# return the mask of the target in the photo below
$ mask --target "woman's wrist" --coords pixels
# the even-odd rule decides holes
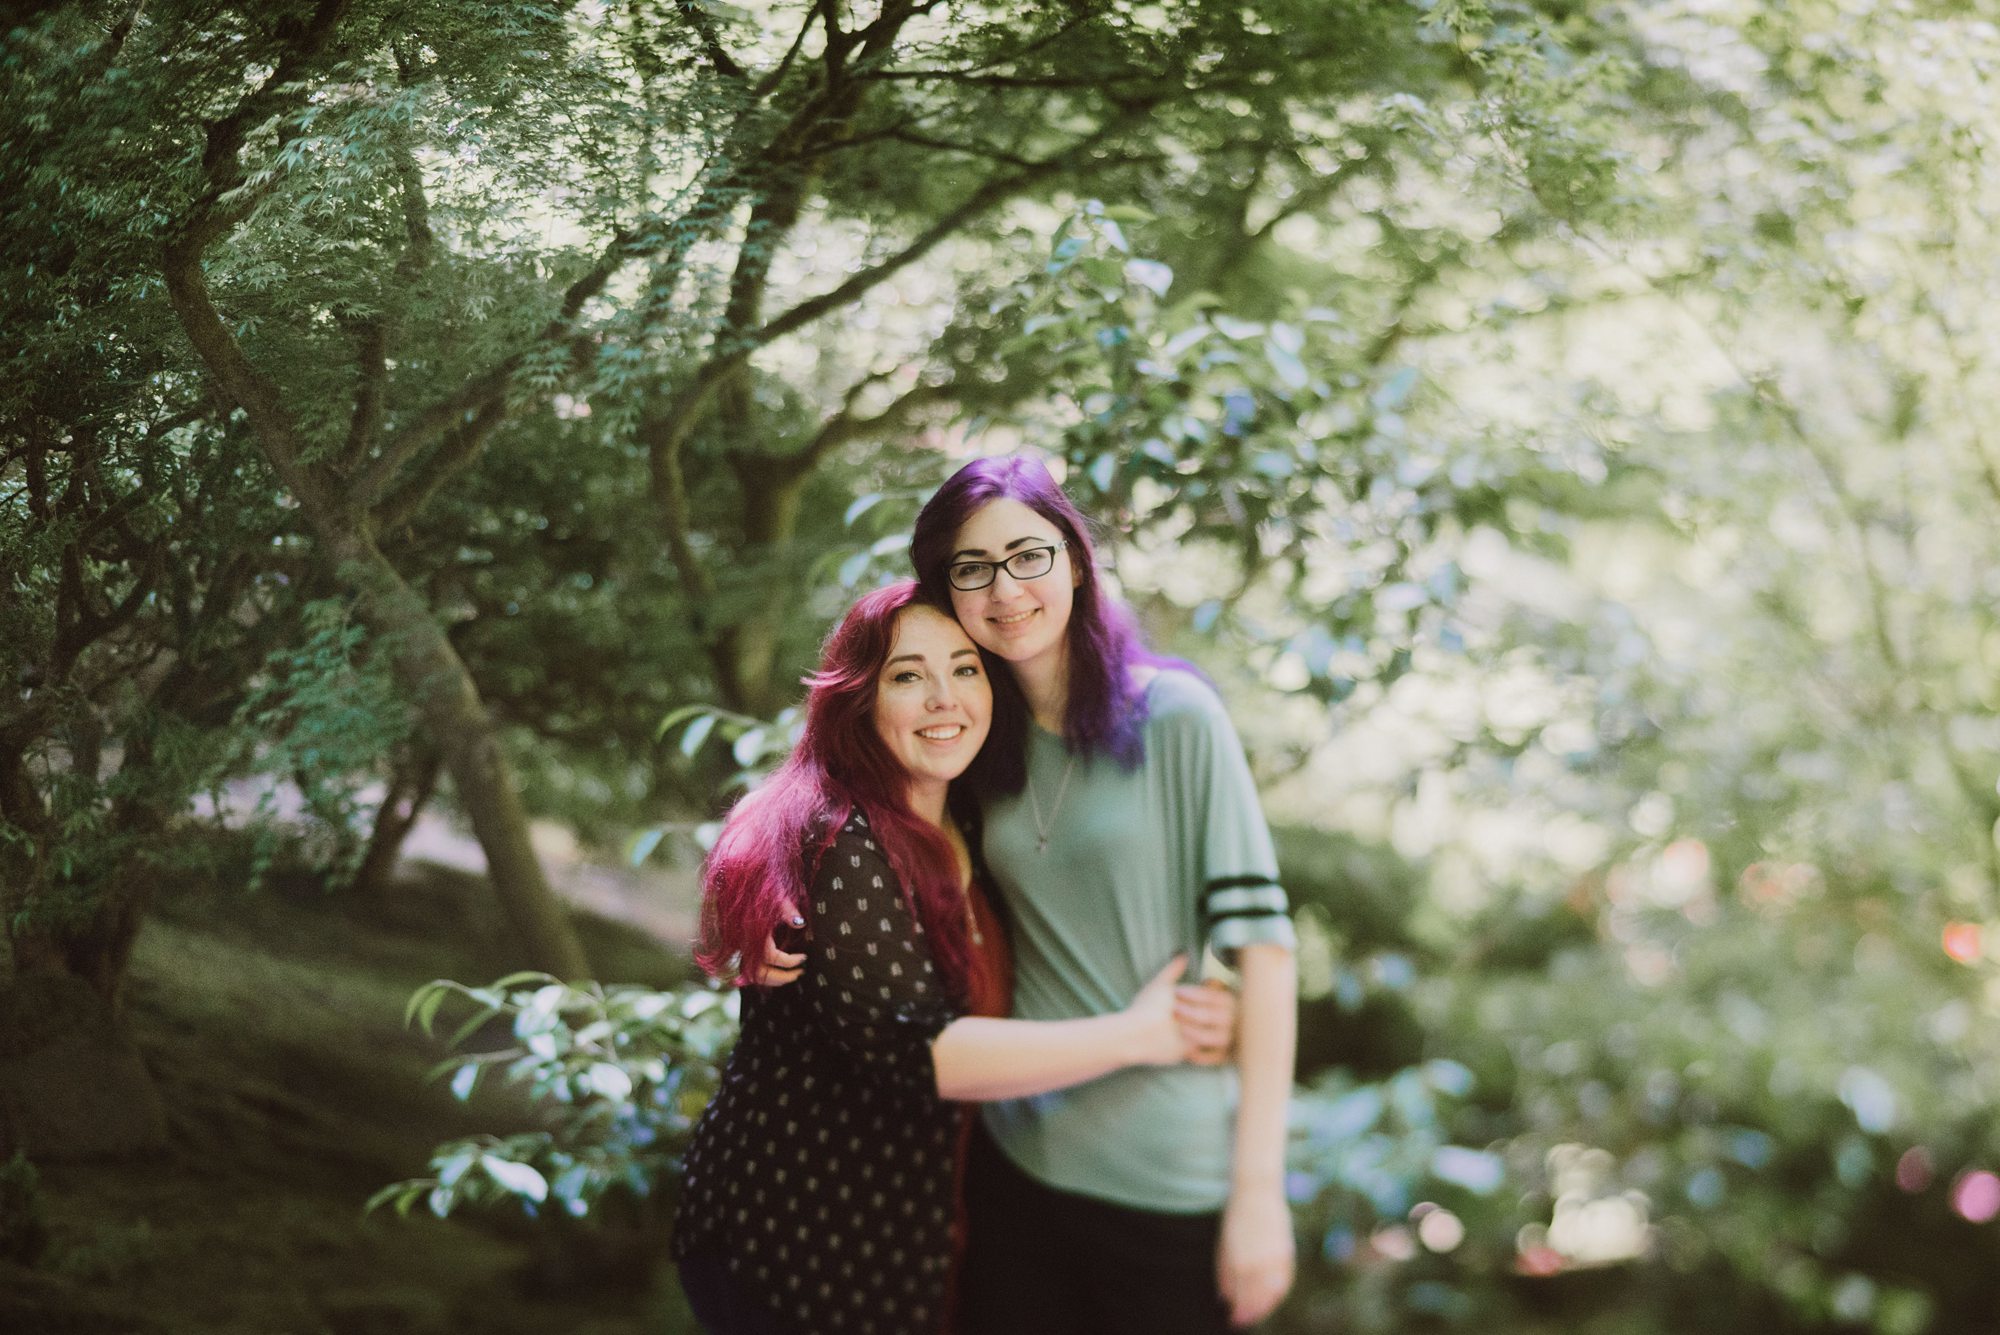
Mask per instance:
[[[1229,1196],[1232,1201],[1265,1198],[1284,1199],[1284,1173],[1280,1171],[1251,1171],[1232,1175]]]
[[[1114,1033],[1111,1046],[1116,1055],[1116,1062],[1119,1067],[1138,1065],[1157,1064],[1158,1055],[1149,1049],[1147,1019],[1133,1006],[1101,1018]]]

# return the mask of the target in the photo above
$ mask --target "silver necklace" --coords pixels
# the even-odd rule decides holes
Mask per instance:
[[[1027,789],[1037,836],[1036,850],[1038,854],[1045,853],[1060,810],[1075,761],[1075,756],[1071,753],[1067,762],[1046,822],[1042,815],[1030,775],[1027,781]]]

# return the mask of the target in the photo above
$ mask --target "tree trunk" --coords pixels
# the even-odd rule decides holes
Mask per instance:
[[[388,788],[377,814],[364,857],[356,875],[355,891],[372,898],[385,896],[403,844],[434,792],[443,761],[436,748],[420,741],[400,750],[392,761]]]
[[[339,562],[339,574],[359,587],[361,616],[389,651],[394,674],[417,711],[421,729],[436,750],[487,858],[489,878],[522,957],[521,964],[571,980],[586,977],[588,967],[581,943],[546,878],[530,843],[528,818],[497,733],[466,667],[420,597],[372,543],[359,535],[323,533],[322,538]]]
[[[489,880],[507,918],[523,965],[575,980],[589,973],[581,944],[543,873],[529,840],[528,819],[496,734],[467,669],[427,606],[374,544],[367,511],[351,502],[349,482],[315,463],[278,386],[255,368],[224,324],[207,289],[201,258],[210,240],[231,224],[198,212],[196,220],[164,247],[162,270],[169,298],[190,341],[225,397],[243,409],[261,450],[305,516],[314,534],[320,558],[359,593],[358,611],[374,636],[388,650],[396,680],[417,711],[420,728],[436,746],[487,858]]]
[[[0,962],[0,983],[44,967],[53,953],[44,935],[32,927],[26,911],[35,902],[44,874],[46,812],[28,774],[20,745],[12,738],[0,734],[0,817],[19,834],[0,842],[0,932],[0,941],[6,944],[6,958]]]

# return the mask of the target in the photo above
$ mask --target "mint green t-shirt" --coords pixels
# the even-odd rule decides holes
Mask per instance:
[[[1051,1021],[1121,1010],[1173,955],[1186,951],[1197,966],[1205,944],[1225,957],[1246,943],[1294,944],[1273,848],[1241,745],[1219,698],[1201,679],[1186,671],[1164,668],[1148,684],[1143,761],[1129,772],[1109,757],[1074,758],[1061,739],[1036,726],[1029,729],[1027,771],[1033,792],[991,800],[986,808],[982,851],[1012,918],[1016,1018]],[[1132,1067],[1058,1092],[986,1105],[984,1120],[1003,1150],[1026,1172],[1053,1187],[1152,1211],[1193,1212],[1219,1209],[1227,1196],[1238,1078],[1233,1067]]]

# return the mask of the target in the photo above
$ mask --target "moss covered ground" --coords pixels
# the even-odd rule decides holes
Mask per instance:
[[[549,1229],[517,1218],[449,1219],[362,1214],[367,1197],[386,1182],[422,1174],[430,1147],[457,1133],[520,1130],[534,1114],[518,1097],[497,1086],[463,1106],[425,1075],[442,1054],[437,1042],[403,1026],[403,1006],[414,987],[439,975],[484,982],[511,967],[490,905],[477,878],[427,867],[380,900],[327,895],[306,881],[250,894],[181,893],[145,928],[125,999],[127,1025],[167,1100],[171,1127],[165,1150],[136,1160],[37,1165],[51,1244],[34,1269],[0,1263],[0,1330],[12,1335],[437,1335],[456,1332],[674,1335],[691,1328],[665,1260],[644,1236],[635,1263],[632,1240],[585,1237],[552,1247]],[[688,967],[672,951],[630,928],[586,917],[579,920],[597,973],[608,981],[669,985]]]

